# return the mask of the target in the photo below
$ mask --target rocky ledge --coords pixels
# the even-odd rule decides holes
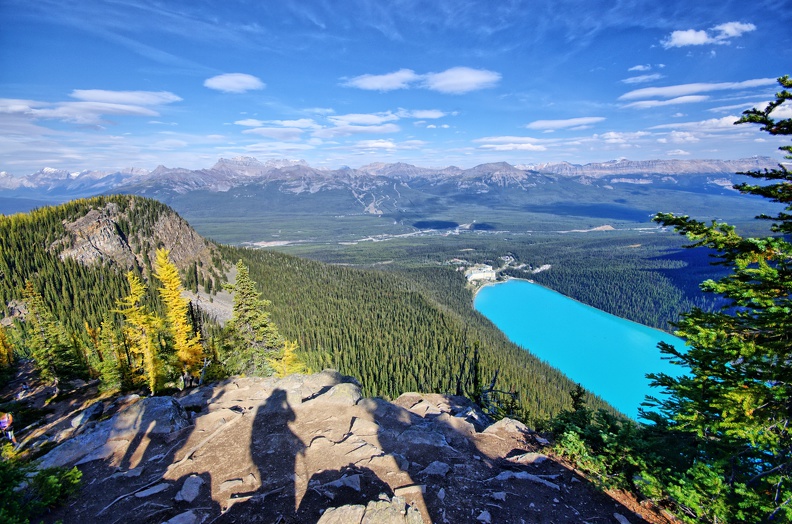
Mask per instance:
[[[469,522],[638,523],[642,518],[594,487],[564,465],[540,452],[546,441],[519,422],[507,419],[493,423],[467,399],[447,395],[406,393],[393,402],[362,397],[356,380],[330,370],[309,376],[295,375],[282,379],[236,378],[197,388],[172,397],[124,398],[122,408],[103,421],[96,406],[91,413],[75,413],[73,435],[41,458],[40,467],[77,465],[84,474],[80,497],[45,517],[45,521],[196,524],[243,522],[284,523],[458,523]]]

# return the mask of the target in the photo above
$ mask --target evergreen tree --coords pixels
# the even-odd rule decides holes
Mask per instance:
[[[665,489],[689,519],[720,523],[733,522],[792,521],[792,337],[792,245],[784,235],[745,239],[726,223],[706,224],[686,217],[659,213],[655,220],[688,236],[698,246],[706,246],[718,253],[719,263],[732,270],[724,279],[704,281],[702,290],[722,296],[728,302],[721,310],[710,312],[694,309],[677,324],[678,334],[687,339],[687,352],[662,343],[660,350],[674,362],[687,369],[685,374],[675,378],[665,374],[650,375],[655,386],[661,387],[668,396],[649,402],[660,410],[646,416],[677,434],[686,467],[672,471]],[[735,186],[743,193],[759,195],[785,205],[785,211],[774,217],[756,217],[774,220],[772,231],[789,235],[792,231],[792,173],[782,164],[776,170],[742,173],[769,183]],[[758,123],[772,135],[792,135],[792,119],[775,119],[772,112],[792,96],[783,89],[766,108],[746,111],[739,123]],[[778,79],[783,88],[792,88],[792,80],[787,76]],[[792,146],[782,146],[789,159]]]
[[[182,296],[183,289],[176,266],[168,259],[169,253],[167,249],[156,250],[155,275],[162,285],[159,289],[159,294],[165,306],[165,316],[166,324],[172,338],[177,357],[184,369],[191,373],[195,372],[203,356],[203,350],[200,340],[200,334],[194,334],[189,313],[189,301]]]
[[[269,308],[272,303],[261,298],[254,282],[249,275],[248,267],[240,260],[236,266],[237,272],[235,284],[227,285],[227,289],[234,293],[233,314],[225,329],[226,340],[221,352],[221,359],[230,373],[247,373],[261,375],[269,375],[273,371],[268,359],[283,346],[283,340],[270,317]]]
[[[85,369],[80,357],[75,340],[69,337],[61,324],[57,322],[52,314],[45,306],[42,296],[35,290],[31,281],[27,281],[23,294],[27,310],[25,321],[29,326],[25,340],[42,379],[52,381],[58,394],[58,384],[61,379],[80,375]]]

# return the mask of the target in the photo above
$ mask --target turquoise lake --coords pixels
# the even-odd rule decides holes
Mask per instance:
[[[650,387],[645,375],[651,372],[663,372],[677,376],[682,369],[662,360],[656,343],[663,341],[680,348],[685,348],[684,341],[667,333],[620,318],[576,301],[556,292],[527,281],[514,279],[503,283],[486,286],[479,291],[474,302],[474,308],[488,318],[515,343],[560,370],[571,379],[602,398],[628,416],[637,419],[639,406],[647,394],[658,395],[658,391]]]

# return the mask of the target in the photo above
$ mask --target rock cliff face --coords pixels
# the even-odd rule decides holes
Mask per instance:
[[[442,395],[408,393],[391,403],[381,399],[362,398],[357,381],[328,370],[312,376],[294,375],[283,379],[237,378],[183,392],[175,397],[127,398],[105,402],[105,421],[92,421],[100,409],[93,406],[89,417],[76,412],[49,426],[49,434],[27,439],[24,446],[32,448],[42,441],[62,442],[41,459],[41,467],[77,465],[83,472],[82,492],[77,500],[47,516],[47,521],[96,522],[123,516],[124,522],[241,522],[318,523],[607,522],[641,522],[641,518],[590,485],[571,470],[539,451],[546,441],[520,423],[506,418],[494,424],[465,398]]]
[[[104,207],[91,210],[83,216],[63,223],[68,236],[55,242],[49,248],[53,250],[60,250],[59,257],[63,260],[69,258],[86,265],[108,263],[117,265],[124,270],[130,270],[136,267],[140,268],[144,267],[144,251],[149,260],[154,260],[157,247],[162,247],[170,251],[170,260],[181,270],[194,263],[203,268],[209,268],[213,263],[213,257],[217,258],[217,248],[194,231],[186,221],[170,210],[160,213],[146,232],[135,230],[129,225],[129,216],[134,213],[138,200],[133,196],[127,211],[122,211],[119,205],[113,202],[107,203]]]
[[[70,258],[86,265],[92,265],[105,262],[114,262],[124,269],[131,270],[139,263],[126,239],[120,233],[117,222],[119,215],[118,204],[110,203],[103,209],[89,211],[86,215],[71,222],[64,223],[64,227],[71,237],[60,242],[65,246],[59,255],[62,260]]]

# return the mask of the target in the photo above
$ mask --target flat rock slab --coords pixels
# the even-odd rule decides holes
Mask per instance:
[[[156,494],[164,491],[170,488],[171,484],[164,482],[155,485],[145,490],[135,493],[135,497],[140,498],[145,498]]]

